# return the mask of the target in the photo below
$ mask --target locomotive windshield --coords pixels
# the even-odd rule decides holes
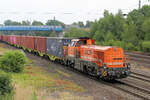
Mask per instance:
[[[82,41],[78,41],[76,44],[77,47],[82,45],[86,45],[86,40]]]
[[[75,46],[75,42],[77,41],[72,41],[70,46],[72,47]]]

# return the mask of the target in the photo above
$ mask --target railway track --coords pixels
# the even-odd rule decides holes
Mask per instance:
[[[150,91],[138,86],[132,85],[128,83],[118,80],[115,80],[111,82],[103,81],[104,80],[101,81],[97,79],[94,77],[90,76],[91,79],[95,79],[94,80],[106,85],[110,86],[114,88],[122,91],[134,96],[139,98],[143,100],[150,100]]]
[[[129,55],[131,60],[135,61],[145,66],[148,66],[149,68],[150,64],[150,58],[149,54],[140,54],[129,52],[125,52],[125,54]],[[133,72],[130,73],[132,74],[128,77],[130,77],[141,80],[147,82],[149,82],[150,84],[150,76],[144,75],[139,73]]]
[[[148,76],[141,74],[133,72],[132,72],[130,76],[128,77],[130,77],[141,80],[147,82],[149,82],[150,84],[150,76]]]
[[[139,63],[143,63],[150,64],[150,56],[146,55],[138,54],[130,52],[125,52],[126,55],[129,55],[131,60],[141,62]]]
[[[144,100],[150,100],[150,91],[145,89],[141,87],[136,86],[120,81],[117,82],[121,84],[117,85],[114,85],[112,86],[118,89],[128,93],[135,96]]]
[[[150,64],[150,63],[149,59],[143,58],[139,58],[131,56],[130,59],[134,61],[139,62],[143,64]]]
[[[143,58],[150,59],[150,53],[149,55],[147,54],[141,54],[130,52],[126,52],[124,53],[131,56]]]
[[[72,69],[73,68],[66,68],[74,72],[86,77],[91,79],[102,84],[113,87],[114,88],[120,90],[136,97],[140,98],[142,100],[150,100],[150,91],[138,86],[132,85],[128,83],[118,80],[110,81],[109,82],[107,81],[97,79],[97,78],[90,75],[85,74],[80,72],[80,71]]]

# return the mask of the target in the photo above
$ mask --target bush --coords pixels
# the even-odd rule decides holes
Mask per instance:
[[[89,37],[89,35],[88,31],[84,29],[72,28],[67,32],[65,33],[64,37],[73,37],[77,38],[82,37]]]
[[[113,41],[112,44],[114,46],[118,46],[124,49],[125,49],[125,42],[123,41]]]
[[[135,47],[132,43],[128,43],[126,47],[127,50],[134,50],[135,48]]]
[[[21,72],[22,72],[24,68],[24,66],[26,62],[26,57],[24,53],[20,51],[9,51],[5,53],[0,59],[0,68],[5,71],[10,72],[18,72],[16,73]]]
[[[12,93],[13,89],[11,78],[9,75],[3,73],[1,74],[0,75],[0,97],[7,95]]]
[[[120,47],[124,49],[125,47],[125,43],[122,41],[117,41],[111,40],[107,42],[104,42],[103,45],[106,46],[116,46]]]
[[[150,41],[145,41],[143,42],[142,43],[142,47],[143,51],[148,52],[150,52]]]

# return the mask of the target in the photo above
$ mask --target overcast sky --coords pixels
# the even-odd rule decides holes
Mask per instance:
[[[93,21],[96,19],[98,19],[103,16],[104,9],[106,9],[113,13],[115,13],[119,10],[117,9],[122,9],[123,13],[126,13],[134,9],[135,7],[137,10],[138,6],[138,1],[140,0],[0,0],[0,24],[3,23],[4,20],[9,19],[17,21],[27,20],[31,21],[36,20],[40,21],[45,22],[49,19],[53,19],[54,15],[56,18],[56,19],[61,21],[67,24],[71,24],[73,22],[90,20]],[[142,3],[142,5],[150,3],[148,0],[143,0]]]

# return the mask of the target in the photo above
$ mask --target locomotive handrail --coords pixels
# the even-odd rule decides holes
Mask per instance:
[[[125,61],[124,62],[125,64],[130,62],[129,56],[127,55],[125,55],[124,59]]]

